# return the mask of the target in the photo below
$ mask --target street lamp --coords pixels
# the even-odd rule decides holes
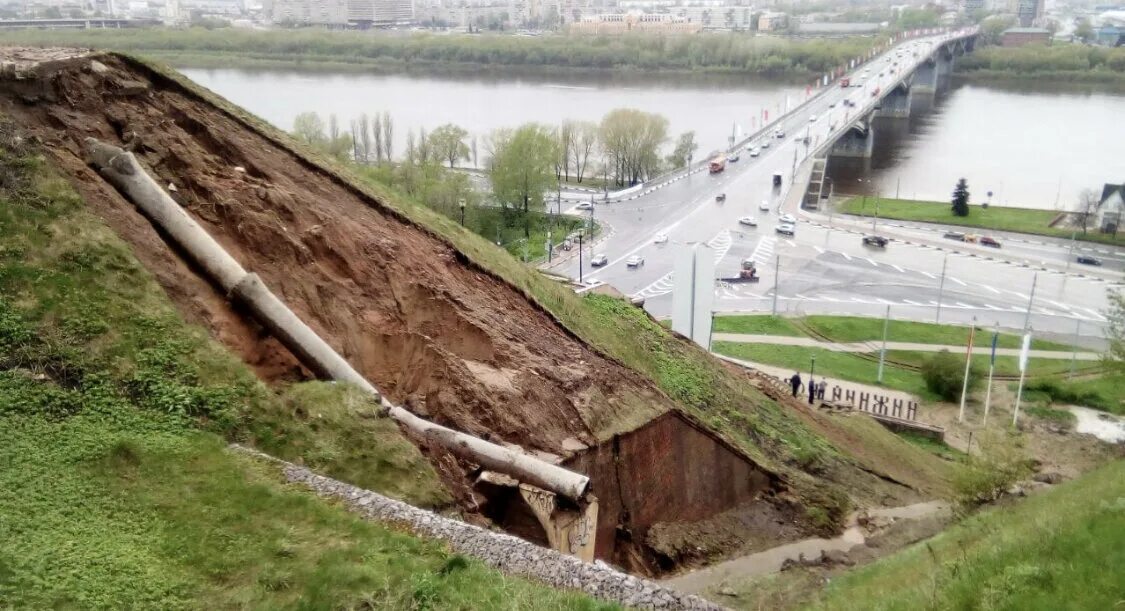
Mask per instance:
[[[812,379],[815,372],[815,366],[816,356],[812,354],[811,358],[810,367],[810,384],[812,381]]]
[[[463,228],[465,225],[465,215],[466,203],[464,199],[459,200],[460,216],[460,223]]]
[[[583,284],[583,253],[582,255],[583,247],[583,231],[580,227],[578,231],[579,252],[578,250],[579,260],[579,284]]]

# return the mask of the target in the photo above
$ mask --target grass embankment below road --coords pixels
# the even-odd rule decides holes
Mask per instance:
[[[979,205],[971,205],[969,215],[964,217],[953,216],[950,202],[941,202],[856,196],[845,201],[837,207],[837,212],[867,217],[873,217],[878,208],[878,218],[952,225],[989,230],[1015,232],[1069,239],[1074,234],[1077,240],[1125,246],[1125,234],[1113,235],[1097,233],[1091,230],[1085,233],[1080,230],[1075,234],[1071,228],[1049,226],[1058,214],[1058,211],[990,205],[987,209]]]
[[[713,332],[802,337],[811,337],[822,341],[846,343],[869,342],[878,342],[882,340],[884,320],[879,318],[826,315],[816,315],[799,318],[789,318],[766,315],[732,315],[714,317]],[[902,342],[962,346],[967,344],[970,332],[970,326],[897,320],[889,320],[887,330],[887,341],[892,342]],[[1043,350],[1070,351],[1072,347],[1066,344],[1033,338],[1032,349]],[[1001,333],[997,343],[999,348],[1019,348],[1022,340],[1018,334]],[[975,346],[987,346],[991,340],[992,329],[978,327],[974,342]]]
[[[1029,609],[1107,609],[1119,606],[1125,594],[1125,583],[1116,568],[1125,563],[1125,548],[1119,544],[1125,537],[1125,461],[1118,460],[1076,479],[1013,504],[981,511],[940,534],[865,567],[835,577],[811,609],[855,609],[857,601],[877,601],[880,609],[957,609],[982,608]]]

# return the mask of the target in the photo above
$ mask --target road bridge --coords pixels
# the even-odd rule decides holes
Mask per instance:
[[[834,155],[866,156],[874,143],[874,129],[887,129],[888,120],[874,121],[881,111],[906,116],[909,98],[926,94],[926,87],[941,87],[956,58],[974,46],[977,30],[970,29],[904,40],[847,73],[852,86],[830,85],[791,112],[739,144],[742,158],[717,175],[698,170],[677,173],[643,185],[623,197],[595,197],[589,210],[569,209],[573,215],[590,215],[609,228],[605,237],[586,247],[590,254],[605,254],[608,264],[593,269],[590,256],[583,257],[582,279],[609,283],[624,293],[646,299],[645,308],[658,316],[670,313],[674,253],[687,244],[706,244],[715,256],[717,276],[734,276],[742,259],[758,261],[761,283],[716,287],[716,311],[772,311],[800,313],[841,313],[882,316],[890,304],[896,317],[966,323],[978,319],[1020,329],[1028,318],[1036,329],[1072,334],[1077,324],[1083,334],[1098,335],[1105,323],[1106,287],[1124,278],[1125,254],[1107,256],[1105,268],[1076,275],[1067,262],[1073,258],[1066,241],[1047,239],[1045,243],[1006,242],[1002,251],[945,240],[931,232],[881,225],[878,232],[896,240],[886,250],[872,250],[859,241],[872,223],[826,216],[816,209],[824,194],[823,171]],[[578,279],[579,260],[571,254],[545,268]],[[798,216],[795,236],[781,236],[774,231],[779,214]],[[627,266],[626,259],[642,257],[643,265]],[[781,188],[772,183],[775,172],[783,176]]]

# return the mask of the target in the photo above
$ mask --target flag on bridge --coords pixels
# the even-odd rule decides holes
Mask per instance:
[[[996,358],[996,354],[998,342],[998,331],[994,331],[991,343],[991,352],[990,365],[995,365]]]

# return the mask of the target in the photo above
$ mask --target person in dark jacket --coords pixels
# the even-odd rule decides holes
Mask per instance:
[[[808,385],[809,404],[812,405],[816,397],[817,391],[817,384],[810,376],[810,381]]]
[[[797,397],[799,391],[802,385],[801,378],[799,373],[794,373],[790,379],[790,383],[792,390],[792,395],[794,398]]]

